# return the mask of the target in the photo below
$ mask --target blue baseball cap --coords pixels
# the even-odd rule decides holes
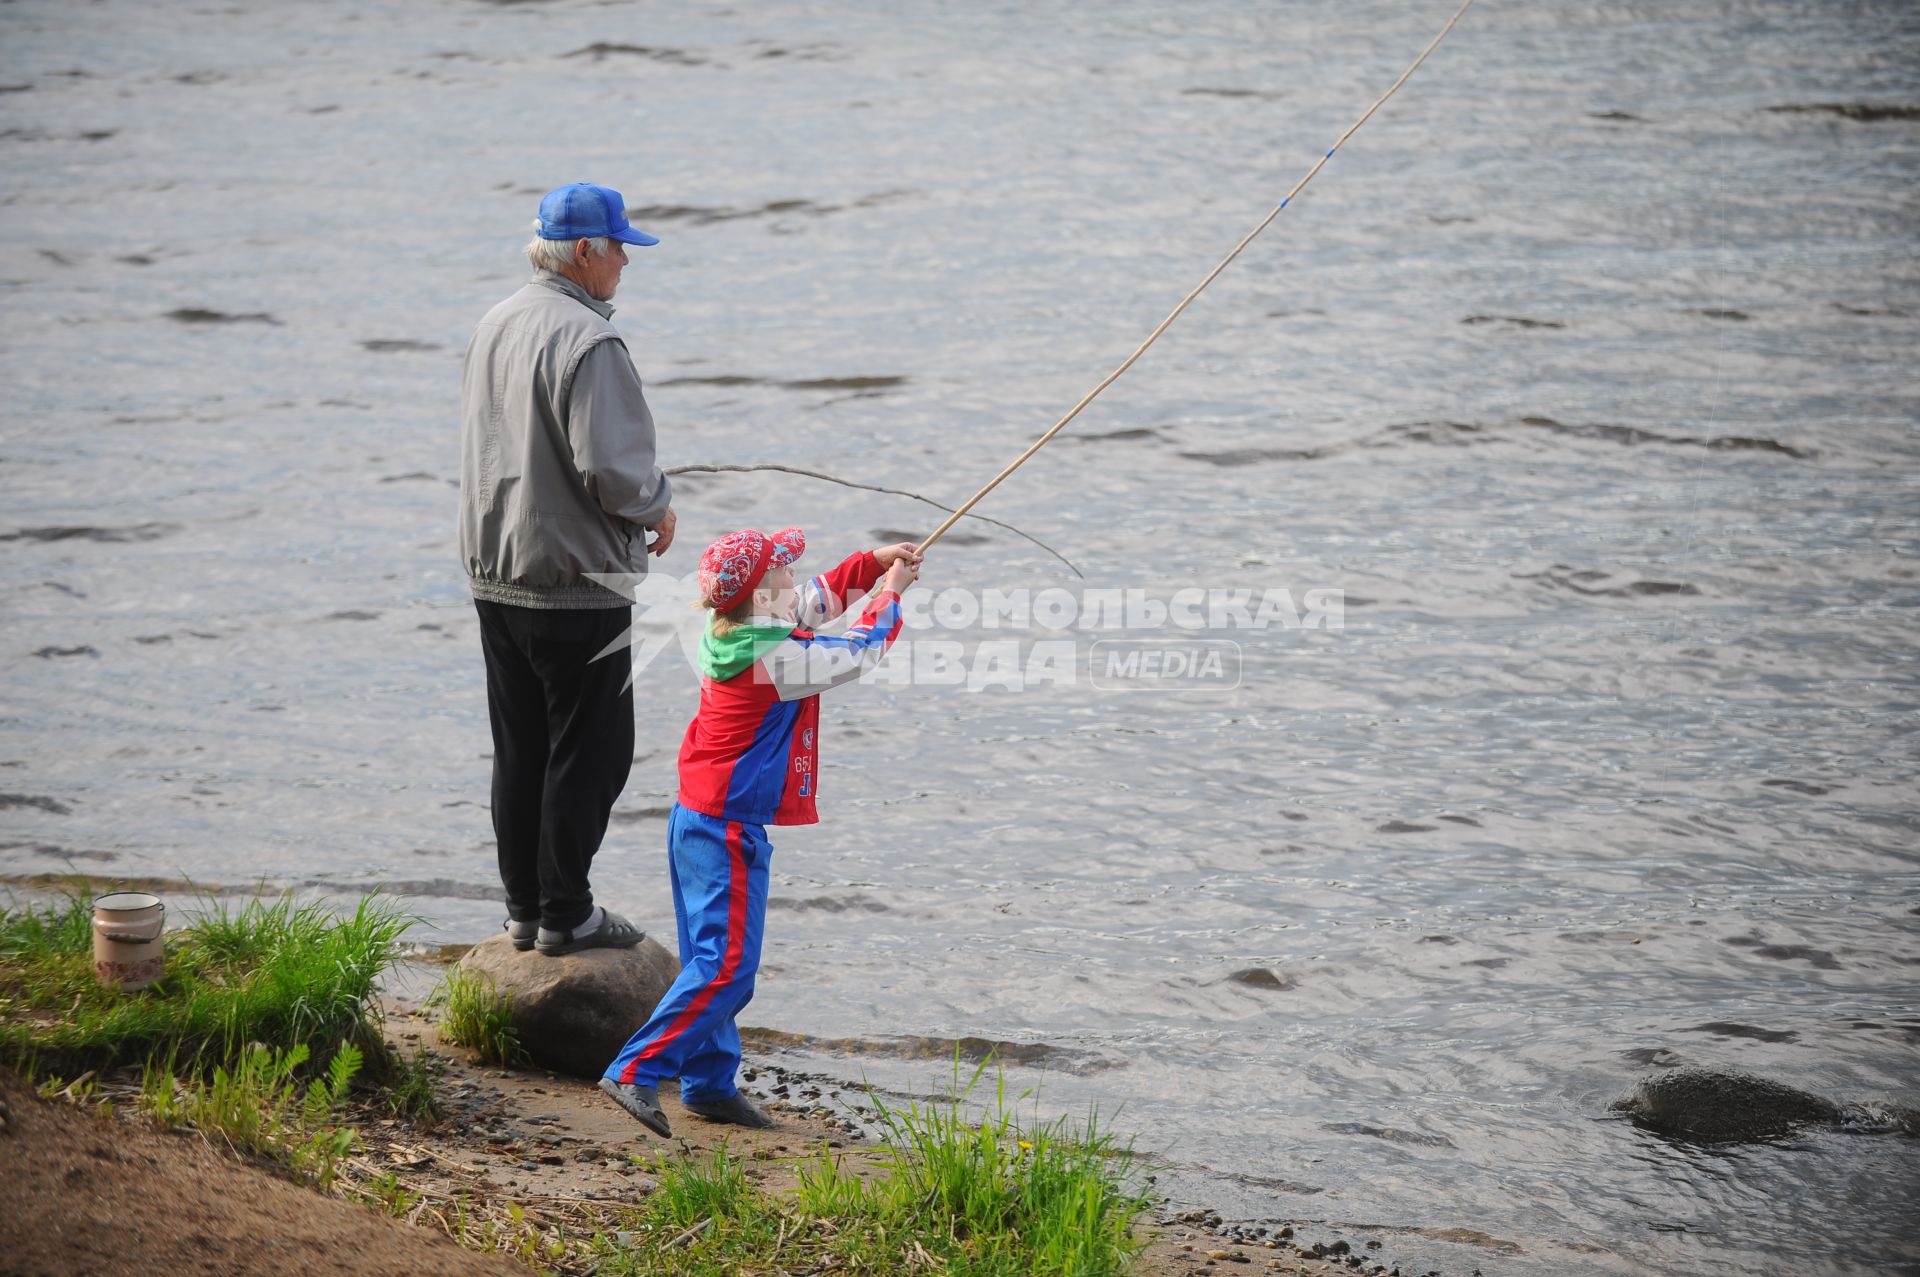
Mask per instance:
[[[630,226],[625,214],[625,201],[617,190],[586,182],[576,182],[556,188],[541,199],[537,237],[550,240],[575,240],[583,238],[609,237],[627,244],[650,246],[659,243],[658,238]]]

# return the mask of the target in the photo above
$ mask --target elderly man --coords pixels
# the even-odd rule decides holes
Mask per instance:
[[[531,281],[484,316],[466,350],[463,375],[460,546],[480,620],[493,742],[492,812],[510,933],[515,947],[557,956],[595,947],[631,948],[642,932],[594,901],[587,874],[633,760],[634,712],[627,647],[617,644],[632,623],[629,599],[592,581],[589,574],[639,574],[672,544],[675,524],[669,481],[656,464],[654,428],[642,386],[609,306],[628,260],[625,245],[654,245],[656,238],[629,226],[618,191],[576,182],[548,193],[525,253],[536,270]]]

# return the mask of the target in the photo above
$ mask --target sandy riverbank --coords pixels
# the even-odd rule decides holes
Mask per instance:
[[[431,1125],[369,1113],[355,1119],[363,1141],[331,1196],[291,1182],[272,1169],[240,1159],[188,1133],[162,1134],[125,1103],[139,1081],[130,1073],[102,1080],[92,1099],[122,1097],[115,1115],[41,1096],[14,1074],[0,1074],[7,1110],[0,1169],[11,1205],[0,1217],[0,1273],[36,1276],[77,1271],[227,1274],[337,1273],[422,1275],[527,1272],[507,1257],[464,1249],[443,1231],[456,1208],[469,1221],[505,1219],[514,1207],[531,1220],[590,1228],[599,1214],[643,1202],[655,1186],[648,1165],[655,1156],[698,1158],[723,1145],[746,1162],[749,1181],[772,1195],[792,1189],[798,1164],[825,1147],[852,1168],[878,1167],[886,1152],[848,1119],[816,1105],[825,1082],[761,1063],[747,1080],[777,1119],[772,1130],[753,1132],[699,1122],[662,1094],[677,1138],[656,1141],[587,1082],[531,1070],[478,1066],[440,1043],[431,1023],[390,1005],[389,1036],[403,1051],[434,1050],[447,1061],[439,1083],[442,1117]],[[1296,1249],[1291,1239],[1236,1237],[1199,1219],[1159,1221],[1146,1216],[1141,1228],[1153,1238],[1132,1271],[1144,1277],[1211,1271],[1313,1275],[1393,1269],[1369,1251],[1321,1260]],[[418,1198],[402,1220],[341,1195],[384,1175]]]

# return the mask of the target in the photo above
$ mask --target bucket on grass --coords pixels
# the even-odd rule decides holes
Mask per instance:
[[[97,897],[93,903],[93,953],[95,978],[106,987],[127,991],[142,989],[158,981],[164,973],[164,905],[157,896],[142,892],[119,892]]]

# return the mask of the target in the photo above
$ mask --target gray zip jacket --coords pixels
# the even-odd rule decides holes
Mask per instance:
[[[629,353],[610,317],[614,309],[563,276],[540,269],[525,287],[486,313],[466,349],[463,372],[460,549],[475,599],[531,608],[606,608],[626,606],[630,600],[585,578],[585,573],[644,574],[648,568],[645,531],[659,522],[671,504],[670,482],[656,465],[654,425]]]

